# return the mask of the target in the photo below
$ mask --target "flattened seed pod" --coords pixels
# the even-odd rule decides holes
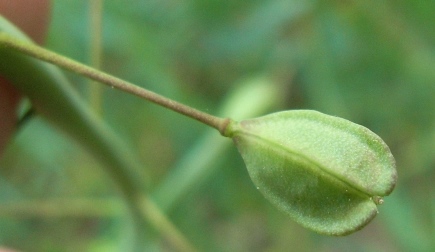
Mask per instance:
[[[340,118],[309,110],[296,110],[275,113],[262,117],[236,122],[230,122],[224,134],[233,139],[247,166],[248,171],[254,183],[264,196],[280,209],[285,211],[298,223],[321,234],[334,235],[345,235],[361,229],[377,215],[377,204],[383,201],[381,196],[389,195],[395,186],[397,176],[394,159],[388,147],[379,136],[364,127]]]

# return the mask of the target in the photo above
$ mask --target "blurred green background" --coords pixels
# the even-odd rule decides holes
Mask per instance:
[[[129,81],[210,113],[240,119],[288,109],[312,109],[345,118],[369,128],[382,137],[390,147],[396,159],[399,176],[397,187],[379,208],[380,214],[364,229],[346,237],[325,237],[306,230],[269,204],[255,188],[235,147],[217,133],[194,121],[134,97],[109,88],[103,88],[103,118],[133,147],[143,162],[142,176],[151,176],[150,193],[184,235],[200,250],[215,251],[435,251],[435,245],[435,57],[435,1],[389,0],[344,1],[276,0],[263,1],[171,0],[143,0],[113,1],[104,2],[103,21],[103,70]],[[129,241],[129,223],[113,183],[96,160],[83,148],[39,117],[35,117],[21,128],[0,161],[0,244],[24,251],[122,251]],[[89,3],[83,0],[53,1],[53,16],[47,47],[81,62],[89,63],[90,50]],[[175,249],[151,230],[149,250],[170,250]],[[68,73],[71,80],[84,97],[88,97],[89,83],[81,77]]]

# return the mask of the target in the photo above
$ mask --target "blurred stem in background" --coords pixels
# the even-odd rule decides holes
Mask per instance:
[[[170,211],[189,191],[193,190],[196,185],[205,180],[213,173],[214,163],[222,156],[226,149],[232,146],[231,141],[222,137],[217,135],[214,130],[209,130],[202,136],[196,142],[177,163],[170,171],[163,181],[155,188],[152,194],[157,203],[165,211]],[[271,76],[261,75],[242,81],[221,106],[219,114],[238,120],[245,118],[256,117],[277,107],[283,102],[283,93],[278,92],[282,83],[278,83]]]
[[[153,196],[156,200],[158,206],[167,212],[191,190],[197,185],[208,178],[213,172],[213,164],[231,144],[230,140],[216,134],[215,130],[209,129],[190,149],[163,182],[154,191]],[[77,217],[87,217],[112,218],[118,216],[122,213],[122,206],[120,201],[110,199],[106,200],[100,199],[54,199],[50,200],[11,202],[0,206],[0,215],[26,218],[30,216],[42,218]],[[278,106],[284,100],[279,90],[280,83],[270,77],[263,75],[243,81],[241,86],[231,92],[231,94],[221,106],[220,114],[227,115],[237,119],[254,117],[262,114]],[[179,250],[190,251],[194,249],[165,217],[155,205],[144,196],[142,203],[144,217],[161,233]]]
[[[103,49],[103,42],[102,38],[103,34],[103,0],[89,0],[89,18],[90,22],[89,26],[90,44],[90,66],[96,69],[101,69],[102,61]],[[90,106],[98,116],[102,117],[103,109],[102,97],[103,95],[103,86],[97,83],[93,80],[89,80],[89,98]]]

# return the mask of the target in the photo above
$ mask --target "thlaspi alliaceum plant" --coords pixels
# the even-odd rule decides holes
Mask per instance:
[[[126,156],[118,154],[120,142],[113,140],[111,134],[106,133],[106,128],[92,118],[91,114],[81,100],[64,82],[55,67],[41,61],[45,61],[121,90],[135,95],[199,121],[218,130],[223,136],[232,138],[243,158],[253,182],[263,195],[276,206],[287,213],[298,223],[318,233],[329,235],[346,235],[362,228],[374,218],[378,211],[376,206],[383,202],[382,197],[390,194],[395,185],[397,177],[394,159],[388,147],[379,136],[364,127],[343,119],[309,110],[284,111],[253,119],[238,122],[227,118],[221,118],[205,113],[84,65],[35,45],[5,20],[0,19],[0,73],[13,81],[14,85],[30,98],[40,113],[77,138],[85,137],[98,140],[96,144],[86,139],[81,139],[98,157],[111,153],[116,164],[111,171],[118,176],[126,166],[133,165]],[[130,179],[126,177],[123,182],[124,188],[128,192]],[[26,76],[31,73],[38,77]]]

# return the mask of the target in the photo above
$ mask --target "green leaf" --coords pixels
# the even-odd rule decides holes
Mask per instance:
[[[247,166],[248,171],[254,183],[263,195],[275,205],[286,212],[298,223],[321,234],[334,235],[346,235],[362,228],[374,218],[378,212],[377,205],[383,202],[381,196],[389,195],[395,186],[397,176],[394,159],[388,147],[381,138],[366,128],[344,119],[309,110],[296,110],[275,113],[266,116],[239,122],[231,121],[226,130],[226,135],[232,137]]]

